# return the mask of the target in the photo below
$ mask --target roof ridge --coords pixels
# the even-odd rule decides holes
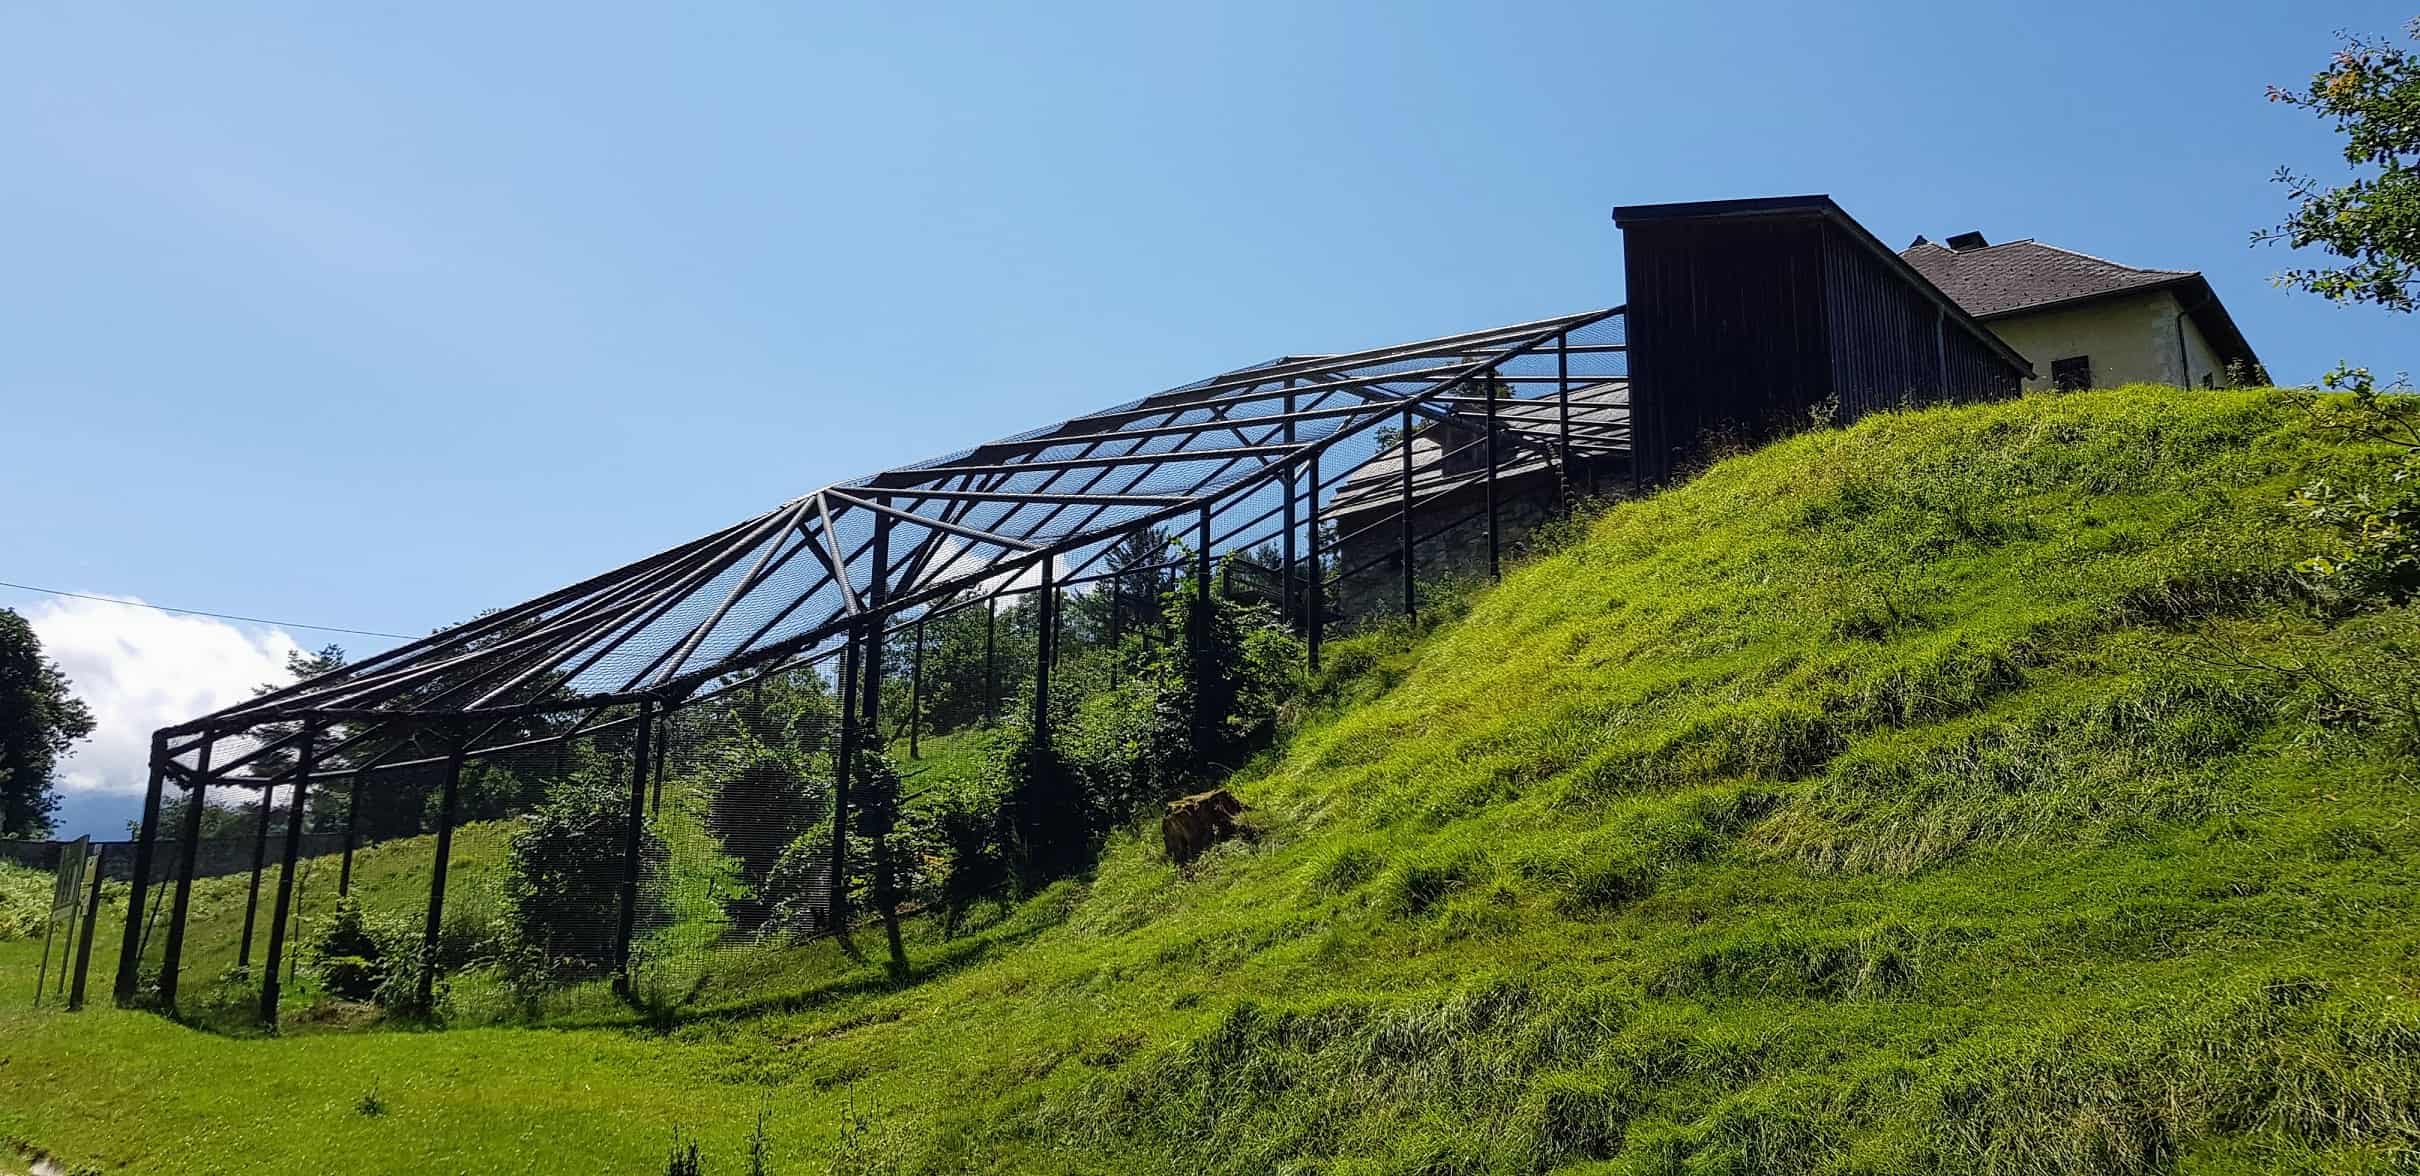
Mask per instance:
[[[2022,242],[2011,242],[2011,244],[2032,243],[2047,249],[2138,273],[2174,276],[2197,276],[2200,271],[2192,270],[2180,270],[2135,266],[2078,250],[2037,241],[2030,238]]]

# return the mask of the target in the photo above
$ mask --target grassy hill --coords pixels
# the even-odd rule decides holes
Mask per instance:
[[[1289,744],[1239,780],[1259,833],[1178,871],[1144,835],[1118,839],[1098,868],[949,943],[918,930],[916,983],[896,990],[831,944],[796,953],[779,997],[705,1008],[670,1023],[315,1032],[237,1040],[134,1014],[0,1011],[0,1135],[106,1170],[659,1171],[674,1127],[700,1139],[709,1172],[734,1172],[761,1108],[778,1171],[1369,1172],[2399,1172],[2420,1155],[2420,841],[2411,732],[2361,720],[2364,691],[2398,689],[2420,613],[2394,609],[2323,622],[2284,572],[2313,546],[2280,505],[2294,486],[2374,459],[2321,438],[2286,395],[2132,389],[1880,418],[1724,462],[1682,488],[1610,511],[1560,551],[1526,564],[1450,626],[1341,641]],[[0,984],[32,968],[21,944],[0,944]]]

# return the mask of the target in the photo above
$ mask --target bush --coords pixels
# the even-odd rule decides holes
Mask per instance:
[[[513,838],[508,856],[505,885],[511,932],[521,946],[535,951],[551,973],[594,974],[611,965],[625,864],[628,794],[613,780],[582,772],[558,784]],[[664,920],[660,883],[669,865],[664,841],[650,829],[642,831],[638,921],[642,927]]]
[[[355,898],[340,898],[330,918],[305,948],[305,960],[326,991],[343,999],[366,1002],[378,1001],[399,961],[411,955],[408,930],[395,922],[373,917]]]

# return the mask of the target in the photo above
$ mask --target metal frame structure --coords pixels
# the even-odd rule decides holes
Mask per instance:
[[[1628,374],[1623,308],[1616,307],[1345,354],[1282,357],[1055,424],[904,467],[843,480],[614,570],[156,733],[116,989],[122,1003],[135,999],[164,789],[254,788],[265,831],[271,789],[293,789],[289,833],[299,833],[303,790],[341,786],[358,793],[393,773],[441,766],[445,777],[427,925],[432,945],[441,918],[455,791],[465,761],[631,729],[630,813],[615,960],[628,970],[649,769],[648,741],[668,713],[773,675],[840,661],[843,750],[873,732],[883,658],[867,655],[875,642],[966,607],[997,609],[999,598],[1037,592],[1043,610],[1033,713],[1045,737],[1058,599],[1121,575],[1102,566],[1122,540],[1165,526],[1188,537],[1163,567],[1191,562],[1206,593],[1212,558],[1277,545],[1285,612],[1305,628],[1316,667],[1335,567],[1322,515],[1357,468],[1409,457],[1414,432],[1481,421],[1491,572],[1498,566],[1494,482],[1500,465],[1546,463],[1564,475],[1582,455],[1598,467],[1629,452],[1627,423],[1595,415],[1573,428],[1572,395]],[[191,881],[188,851],[169,924],[159,997],[172,1008]],[[281,962],[298,836],[286,838],[264,974],[274,977]],[[1407,476],[1399,489],[1408,611],[1414,525],[1424,499]],[[846,772],[836,779],[831,878],[846,878]],[[263,1016],[274,1021],[279,988],[264,984]],[[1387,425],[1400,431],[1383,447],[1366,436]],[[196,802],[179,836],[190,842],[199,824]]]

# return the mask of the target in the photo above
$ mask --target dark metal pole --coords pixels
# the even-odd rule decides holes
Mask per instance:
[[[1402,601],[1404,616],[1416,619],[1415,546],[1413,508],[1413,463],[1412,444],[1413,414],[1407,406],[1402,412],[1400,445],[1401,451],[1401,524],[1400,545]],[[1441,440],[1439,446],[1441,459],[1446,441]]]
[[[1308,555],[1307,648],[1309,669],[1315,673],[1319,670],[1325,618],[1324,613],[1326,587],[1321,548],[1320,517],[1318,494],[1320,485],[1319,454],[1315,450],[1307,461],[1307,539]]]
[[[1568,364],[1569,335],[1557,335],[1557,377],[1559,420],[1559,443],[1561,474],[1559,481],[1560,496],[1567,500],[1571,483],[1572,461],[1570,405],[1570,386]],[[1591,477],[1593,490],[1593,473]]]
[[[249,968],[261,878],[266,865],[268,830],[274,789],[264,784],[261,789],[260,807],[257,819],[253,859],[247,895],[247,902],[237,964],[238,968]]]
[[[863,637],[862,626],[853,626],[848,630],[840,661],[838,698],[841,708],[839,743],[834,762],[834,788],[832,810],[832,837],[829,856],[827,915],[830,929],[842,928],[847,917],[847,809],[850,778],[856,759],[858,736],[858,668]]]
[[[129,902],[114,987],[114,998],[122,1006],[135,1000],[138,985],[146,889],[149,883],[168,757],[165,734],[155,733],[152,742],[149,775],[138,838],[134,847]]]
[[[912,677],[909,722],[909,751],[911,759],[920,759],[920,737],[925,659],[925,621],[920,617],[913,627]]]
[[[357,843],[359,814],[361,809],[363,787],[370,773],[365,768],[354,772],[350,779],[347,790],[347,809],[341,850],[340,871],[338,886],[340,899],[349,896],[354,854]]]
[[[281,978],[290,908],[295,896],[295,877],[304,825],[303,817],[310,777],[315,768],[319,731],[317,722],[305,721],[293,783],[275,907],[272,912],[261,997],[261,1018],[266,1025],[276,1027],[281,993]]]
[[[984,719],[987,725],[996,722],[997,670],[997,640],[998,598],[996,594],[987,600],[985,651]]]
[[[1297,475],[1289,469],[1282,477],[1283,501],[1280,608],[1288,625],[1300,624],[1299,601],[1297,586]],[[1296,398],[1290,392],[1284,400],[1284,411],[1289,415],[1283,426],[1283,440],[1289,448],[1296,443],[1296,424],[1292,417],[1296,404]]]
[[[1123,573],[1113,573],[1108,582],[1109,600],[1108,632],[1110,685],[1114,688],[1119,684],[1123,659],[1121,622],[1123,604],[1122,585]]]
[[[677,709],[677,705],[667,704],[657,708],[656,732],[654,738],[654,760],[652,777],[656,794],[656,806],[660,809],[663,788],[668,775],[667,766],[672,730],[672,716]]]
[[[105,870],[105,850],[96,844],[89,859],[88,866],[93,872],[92,884],[77,945],[73,979],[67,1006],[69,1011],[81,1010],[85,1002],[88,975],[95,927],[100,911]]]
[[[450,858],[451,840],[458,807],[460,777],[468,746],[467,732],[452,732],[453,745],[445,767],[430,894],[425,920],[415,1004],[415,1009],[424,1015],[433,1011],[434,984]],[[634,822],[639,818],[635,802],[631,816]],[[637,793],[633,800],[643,798],[643,793]],[[641,731],[645,730],[643,713]]]
[[[178,855],[170,921],[159,980],[162,1006],[174,1011],[181,973],[181,955],[188,914],[205,803],[206,783],[215,740],[202,742],[197,753],[197,772],[188,792]]]
[[[1498,411],[1499,383],[1491,371],[1486,387],[1486,403],[1484,449],[1486,468],[1484,495],[1485,499],[1489,573],[1492,581],[1501,581],[1501,529],[1497,479],[1499,470]]]
[[[635,933],[640,876],[643,862],[645,807],[648,795],[647,780],[655,701],[644,697],[638,704],[624,845],[624,860],[615,946],[616,990],[627,993],[631,984],[632,943]],[[433,937],[436,924],[433,911],[430,924]]]
[[[866,622],[867,644],[860,668],[864,697],[862,720],[864,737],[869,748],[879,754],[888,755],[889,742],[880,724],[881,682],[885,667],[884,628],[888,618],[886,612],[891,520],[888,515],[876,514],[871,565],[872,579],[867,599],[870,616]]]
[[[1056,595],[1054,558],[1046,556],[1041,565],[1041,607],[1045,614],[1037,640],[1041,648],[1037,649],[1032,720],[1032,735],[1036,747],[1047,748],[1050,743],[1049,698],[1050,684],[1050,663],[1056,651],[1047,648],[1056,620],[1046,615],[1054,608]]]

